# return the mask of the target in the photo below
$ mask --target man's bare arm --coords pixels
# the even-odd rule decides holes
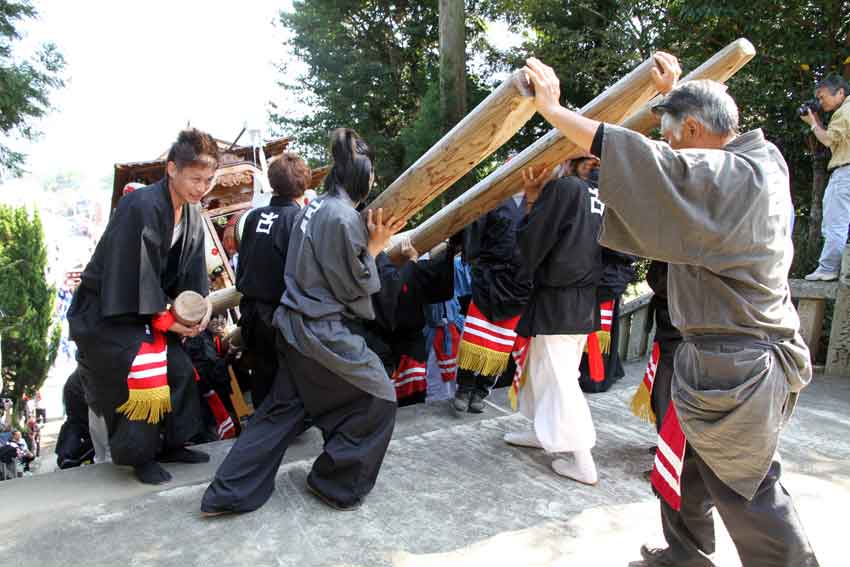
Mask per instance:
[[[523,70],[535,89],[535,104],[539,113],[553,126],[562,132],[564,136],[585,151],[589,151],[600,122],[583,116],[560,105],[560,90],[559,81],[552,68],[535,58],[529,58]],[[657,52],[654,56],[656,67],[652,71],[652,78],[657,90],[663,94],[667,94],[674,88],[681,73],[681,68],[676,58],[664,52]]]
[[[529,58],[523,70],[535,89],[535,102],[538,112],[553,126],[562,132],[564,136],[585,151],[589,151],[592,141],[600,122],[580,115],[560,105],[560,89],[559,80],[555,74],[553,69],[535,58]]]

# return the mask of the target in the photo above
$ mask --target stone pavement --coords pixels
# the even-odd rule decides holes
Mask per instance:
[[[589,487],[555,476],[549,467],[552,457],[538,450],[510,448],[501,441],[504,432],[528,427],[527,420],[508,411],[505,390],[495,393],[492,405],[483,416],[455,415],[446,403],[403,408],[376,488],[358,512],[331,511],[305,491],[304,481],[322,440],[316,431],[307,432],[290,450],[279,473],[276,492],[266,506],[253,513],[236,517],[201,519],[197,511],[203,490],[230,444],[226,442],[203,447],[213,456],[210,465],[172,465],[175,481],[163,487],[147,487],[134,482],[128,470],[105,464],[0,483],[0,565],[50,566],[83,563],[89,566],[191,566],[195,565],[337,567],[584,566],[624,566],[639,558],[638,547],[642,542],[662,543],[656,502],[641,474],[651,466],[652,428],[631,415],[626,404],[643,373],[643,364],[627,365],[628,376],[607,393],[588,396],[600,439],[594,452],[600,472],[600,485]],[[823,566],[836,567],[850,565],[845,555],[846,522],[841,514],[850,508],[850,378],[818,378],[804,395],[795,418],[783,434],[782,449],[786,467],[785,484],[792,494]],[[723,567],[740,565],[728,535],[718,537],[717,563]]]

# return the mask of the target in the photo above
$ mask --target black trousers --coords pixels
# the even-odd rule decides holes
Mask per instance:
[[[202,425],[199,400],[194,378],[194,369],[190,359],[181,345],[178,337],[170,333],[167,336],[168,344],[167,365],[172,409],[158,424],[151,424],[146,421],[130,420],[124,415],[116,412],[107,412],[104,416],[109,434],[109,445],[113,463],[118,465],[135,466],[146,464],[155,460],[157,454],[163,450],[181,447],[201,431]]]
[[[323,453],[315,460],[308,481],[328,498],[343,506],[355,505],[373,488],[394,429],[397,404],[370,395],[353,386],[318,363],[294,350],[278,333],[279,370],[272,389],[228,454],[203,497],[201,509],[207,512],[223,511],[248,512],[258,509],[269,499],[274,489],[276,475],[288,446],[304,429],[305,416],[309,413],[313,424],[321,429],[325,441]]]
[[[676,565],[683,567],[701,567],[714,565],[707,557],[715,552],[713,509],[717,509],[736,547],[744,567],[814,567],[818,564],[789,495],[780,482],[781,462],[774,461],[753,499],[748,501],[724,484],[691,447],[687,446],[681,474],[681,510],[676,511],[660,498],[662,529]],[[673,357],[680,341],[661,344],[661,354],[652,393],[652,406],[657,418],[656,426],[659,431],[671,399],[671,386],[673,374]]]
[[[271,390],[277,373],[278,363],[275,343],[277,331],[272,325],[273,313],[277,306],[253,300],[244,299],[240,304],[241,317],[239,323],[248,356],[250,360],[251,374],[251,396],[254,407],[259,408]]]
[[[487,397],[498,381],[499,376],[489,376],[481,375],[469,370],[458,368],[456,378],[458,393],[470,392],[476,392],[482,397]]]

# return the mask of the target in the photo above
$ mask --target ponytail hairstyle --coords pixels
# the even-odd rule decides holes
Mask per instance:
[[[348,128],[337,128],[330,135],[330,150],[333,160],[333,165],[323,184],[328,195],[337,195],[341,187],[346,192],[350,199],[357,203],[363,201],[369,192],[373,169],[373,152],[366,142],[353,130]]]

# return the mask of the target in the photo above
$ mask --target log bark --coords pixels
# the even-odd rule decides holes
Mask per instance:
[[[550,169],[567,159],[581,155],[585,152],[568,140],[558,130],[554,129],[502,166],[450,204],[410,232],[412,245],[418,250],[428,250],[457,232],[483,214],[493,209],[522,188],[522,171],[528,167],[545,167]],[[658,119],[651,111],[652,97],[656,95],[650,74],[654,63],[651,57],[580,110],[580,114],[608,123],[621,123],[628,116],[623,126],[647,134],[658,125]],[[726,47],[685,77],[683,81],[702,79],[711,79],[724,83],[755,55],[755,49],[747,39],[739,39]],[[389,251],[392,258],[398,256],[399,248],[396,244]]]
[[[514,73],[374,200],[367,209],[385,208],[385,219],[389,214],[407,220],[437,197],[515,134],[535,113],[533,93],[520,70]]]
[[[238,306],[242,296],[235,286],[232,286],[214,291],[209,294],[207,298],[212,305],[212,311],[214,315],[220,314],[227,310]]]

